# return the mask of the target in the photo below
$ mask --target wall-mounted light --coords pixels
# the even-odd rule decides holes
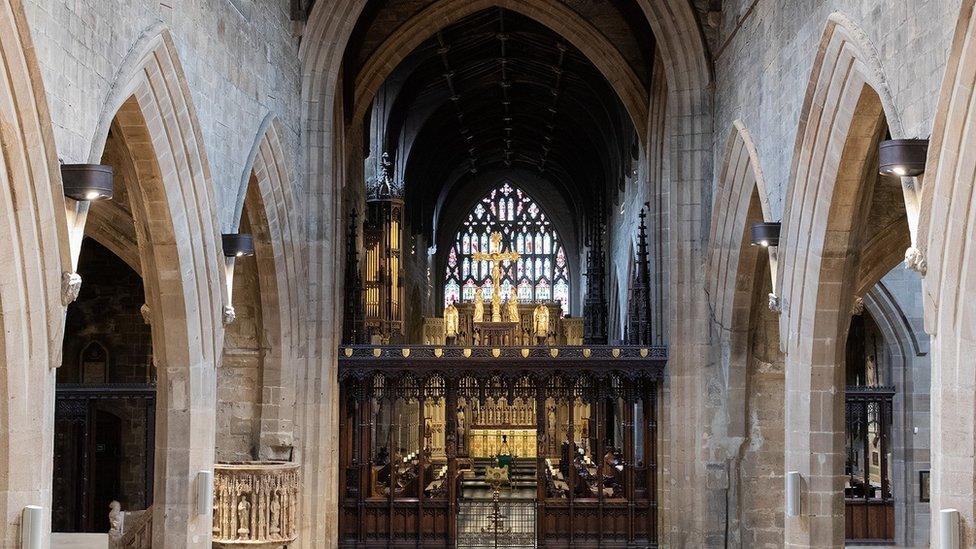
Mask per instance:
[[[41,549],[43,545],[44,525],[44,509],[36,505],[27,505],[22,512],[21,535],[21,549]]]
[[[781,226],[781,222],[762,222],[751,225],[751,244],[755,246],[771,247],[779,245],[780,234]]]
[[[231,234],[222,234],[222,244],[224,257],[236,257],[253,256],[255,252],[252,235],[246,234],[233,233]]]
[[[941,547],[945,549],[960,549],[960,518],[958,510],[954,509],[940,509],[940,516],[939,527],[940,533]]]
[[[801,476],[799,472],[795,471],[789,471],[785,478],[785,515],[788,517],[795,517],[799,515],[801,510]]]
[[[61,164],[61,170],[64,195],[77,201],[90,201],[112,199],[114,192],[114,172],[112,167],[107,165],[85,164]]]
[[[879,146],[879,174],[903,177],[914,177],[924,173],[929,141],[925,139],[895,139],[882,141]]]
[[[197,475],[197,514],[204,515],[211,511],[213,504],[213,472],[208,470],[200,470]]]

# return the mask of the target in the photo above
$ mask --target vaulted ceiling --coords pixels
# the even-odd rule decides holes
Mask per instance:
[[[494,7],[474,13],[438,30],[401,61],[375,96],[374,111],[381,110],[380,135],[368,135],[399,165],[414,229],[431,232],[436,213],[453,196],[464,195],[467,183],[487,173],[531,170],[552,183],[562,200],[580,216],[588,215],[598,200],[607,201],[633,167],[639,140],[630,114],[602,72],[564,36],[515,11]],[[598,17],[588,21],[625,59],[645,95],[650,76],[653,40],[644,18],[629,18],[630,2],[613,2]],[[370,3],[353,36],[344,65],[347,100],[352,94],[352,84],[391,29],[390,18],[401,23],[409,14],[390,10],[411,8],[410,1]]]

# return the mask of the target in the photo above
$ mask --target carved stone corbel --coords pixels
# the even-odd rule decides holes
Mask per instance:
[[[67,307],[67,306],[75,301],[79,295],[82,279],[76,272],[62,272],[61,289],[61,298],[63,306]]]
[[[232,323],[236,320],[236,311],[232,305],[224,305],[222,312],[223,322],[226,326]]]
[[[773,293],[768,293],[768,307],[770,311],[777,313],[781,313],[781,306],[779,297]]]
[[[150,325],[152,324],[151,320],[151,316],[152,312],[148,304],[143,304],[140,308],[140,313],[146,325]]]
[[[917,272],[921,275],[925,277],[927,269],[927,263],[921,250],[913,246],[907,249],[905,253],[905,266],[909,269]]]
[[[852,304],[851,309],[851,315],[855,316],[859,316],[863,314],[865,307],[864,299],[860,296],[856,296]]]

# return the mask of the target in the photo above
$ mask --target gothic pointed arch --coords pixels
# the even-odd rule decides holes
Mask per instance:
[[[743,252],[742,244],[752,222],[774,221],[756,146],[749,131],[741,120],[735,120],[730,134],[726,142],[725,153],[712,208],[711,230],[706,270],[708,274],[709,293],[718,322],[727,326],[731,323],[737,274]],[[754,215],[750,218],[749,213],[759,213],[758,218]]]
[[[432,5],[401,25],[372,56],[357,78],[352,116],[354,120],[362,117],[380,86],[407,55],[439,30],[472,14],[493,7],[509,9],[536,20],[559,33],[597,66],[616,91],[629,113],[640,139],[646,135],[647,113],[647,93],[640,81],[615,47],[596,29],[565,5],[541,0],[445,0]]]
[[[91,155],[96,162],[100,160],[110,131],[122,144],[121,172],[129,174],[126,181],[138,241],[141,272],[146,286],[159,384],[162,388],[156,419],[156,450],[153,516],[153,545],[191,545],[210,538],[210,523],[206,515],[197,514],[192,503],[197,471],[213,468],[215,370],[223,343],[222,308],[227,302],[221,249],[209,166],[190,93],[169,30],[155,26],[142,35],[123,65],[101,114]]]
[[[301,248],[304,238],[294,191],[294,178],[291,157],[285,153],[280,122],[272,115],[268,115],[261,124],[242,177],[235,217],[235,231],[246,216],[254,242],[261,301],[262,348],[267,349],[263,356],[263,386],[260,415],[260,456],[267,458],[275,457],[293,444],[294,402],[296,372],[305,326],[301,321],[304,317],[307,304],[302,276],[305,270]]]
[[[730,479],[730,499],[728,525],[730,536],[747,546],[751,536],[776,536],[766,543],[782,544],[782,536],[764,532],[754,520],[758,514],[782,507],[782,498],[770,496],[783,481],[781,447],[776,464],[776,444],[783,439],[769,433],[782,426],[767,418],[776,417],[783,398],[782,356],[779,352],[779,338],[775,328],[775,317],[768,307],[768,294],[775,276],[775,251],[750,245],[749,231],[753,223],[774,221],[757,149],[749,131],[742,120],[735,120],[727,140],[712,211],[711,230],[706,266],[707,292],[713,333],[722,334],[712,353],[718,368],[708,385],[717,389],[720,396],[707,405],[709,438],[710,454],[719,455],[744,469],[766,461],[774,472],[762,479],[736,475]]]
[[[707,358],[707,336],[703,327],[705,307],[701,292],[704,236],[699,221],[707,206],[702,198],[711,179],[711,154],[701,144],[711,139],[711,74],[704,41],[691,5],[683,0],[636,0],[655,36],[667,85],[650,108],[663,110],[665,137],[650,136],[654,145],[646,150],[648,162],[664,164],[668,209],[676,213],[667,218],[673,251],[659,268],[674,298],[669,304],[671,312],[662,316],[671,320],[660,337],[692,342],[670,352],[671,398],[692,403],[697,400],[699,367]],[[334,236],[342,233],[341,191],[347,178],[356,176],[362,168],[347,159],[348,145],[363,137],[360,133],[345,131],[346,105],[342,96],[342,61],[351,33],[367,2],[363,0],[318,1],[311,10],[300,49],[303,80],[303,122],[308,148],[306,171],[309,191],[308,216],[336,220],[333,227],[319,227],[309,234],[309,274],[316,283],[308,300],[319,308],[310,312],[319,327],[310,336],[315,347],[334,349],[339,338],[332,322],[341,285],[337,278],[343,271],[334,252]],[[697,488],[677,494],[673,506],[686,510],[672,521],[672,543],[703,543],[705,530],[695,511],[706,508],[704,467],[689,457],[700,454],[700,441],[695,438],[674,436],[670,440],[672,456],[689,456],[676,461],[669,472],[679,478],[702,479],[691,483]],[[327,433],[336,426],[330,399],[337,395],[320,372],[311,372],[305,381],[308,386],[321,388],[319,395],[301,396],[298,409],[309,411],[300,428],[306,435],[304,443],[309,449],[329,445]],[[307,488],[302,505],[313,516],[335,517],[337,470],[328,466],[304,477]],[[323,520],[301,533],[313,543],[329,543],[335,537],[334,520]],[[698,421],[694,410],[685,420]]]
[[[837,12],[828,18],[810,79],[798,129],[783,220],[777,287],[781,290],[780,344],[786,354],[786,387],[791,387],[786,400],[786,470],[799,472],[805,480],[801,516],[786,519],[785,542],[788,547],[816,545],[836,547],[844,544],[844,504],[842,487],[845,424],[841,406],[835,404],[844,395],[844,345],[854,296],[862,212],[870,202],[871,178],[877,175],[876,150],[887,126],[895,136],[901,127],[889,96],[887,83],[875,51],[855,24]],[[815,448],[809,445],[812,433],[822,433]],[[811,455],[826,455],[827,462],[815,461]]]
[[[884,356],[883,380],[885,385],[894,386],[896,391],[892,407],[891,446],[891,491],[895,500],[895,542],[903,546],[922,545],[929,541],[927,525],[918,523],[928,519],[929,503],[924,502],[917,476],[917,470],[928,470],[931,466],[931,451],[926,443],[916,442],[914,430],[929,430],[931,423],[931,400],[909,397],[929,391],[932,368],[929,337],[922,329],[921,319],[916,317],[915,302],[910,292],[898,291],[906,279],[913,279],[911,287],[921,293],[922,279],[910,270],[898,269],[868,290],[863,299],[866,310],[883,335],[881,352]]]
[[[21,0],[0,1],[0,121],[0,239],[0,413],[0,514],[8,519],[0,540],[0,545],[13,546],[20,544],[19,518],[25,505],[37,505],[50,509],[53,450],[53,409],[55,368],[60,364],[64,310],[61,273],[72,273],[65,208],[51,122],[35,53]]]
[[[976,230],[973,212],[976,207],[976,175],[972,132],[976,122],[972,91],[976,85],[976,20],[973,0],[965,0],[962,4],[949,57],[933,128],[921,198],[918,241],[922,270],[925,274],[923,285],[926,330],[931,334],[932,364],[931,392],[932,396],[932,510],[954,508],[960,510],[960,546],[976,544],[976,501],[971,480],[976,476],[976,462],[971,434],[976,420],[976,372],[972,360],[976,347],[970,335],[976,330],[976,320],[969,297],[976,286],[976,256],[972,249],[972,236]],[[938,513],[932,512],[932,546],[946,542],[939,539]],[[971,482],[957,482],[964,478]]]

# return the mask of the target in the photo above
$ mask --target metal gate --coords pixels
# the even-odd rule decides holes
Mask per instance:
[[[458,500],[457,531],[457,549],[536,548],[536,503],[534,499],[500,498],[497,502],[490,499],[464,499]]]

